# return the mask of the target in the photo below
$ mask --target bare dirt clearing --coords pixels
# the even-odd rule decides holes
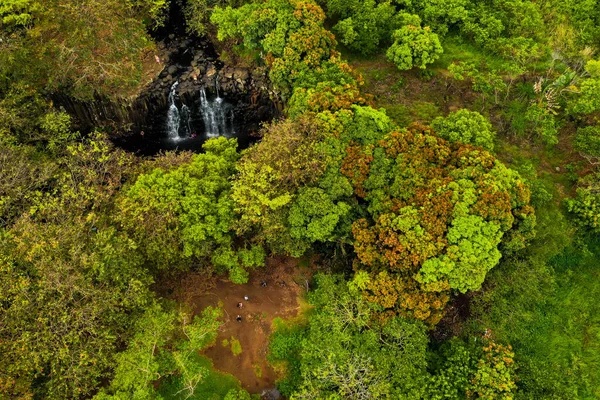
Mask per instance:
[[[312,274],[312,268],[300,267],[300,260],[287,257],[273,257],[268,259],[266,267],[253,272],[247,284],[237,285],[225,280],[199,273],[189,273],[171,283],[174,290],[170,297],[189,308],[195,316],[208,306],[221,306],[224,312],[224,322],[218,334],[215,345],[207,349],[202,353],[213,361],[215,369],[231,374],[240,380],[243,387],[251,393],[260,393],[275,386],[277,375],[267,362],[268,338],[271,332],[271,325],[274,318],[278,317],[287,319],[297,316],[300,309],[298,299],[305,291],[306,285]],[[242,351],[237,356],[233,354],[235,340],[239,341]],[[235,321],[238,314],[243,318],[241,322]],[[244,303],[241,309],[237,307],[239,302]],[[266,287],[261,286],[261,282],[266,282]],[[248,296],[247,302],[243,296]]]

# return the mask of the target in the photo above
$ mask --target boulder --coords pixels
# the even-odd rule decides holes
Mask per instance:
[[[209,78],[210,78],[216,75],[218,71],[217,70],[213,64],[209,64],[207,67],[206,73],[206,77]]]
[[[236,68],[233,75],[238,82],[242,81],[244,82],[248,79],[249,75],[249,73],[247,69],[243,68]]]

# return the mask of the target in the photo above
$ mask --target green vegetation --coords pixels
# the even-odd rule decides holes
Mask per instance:
[[[163,282],[190,271],[201,271],[244,285],[255,268],[266,268],[268,257],[301,257],[301,286],[309,290],[296,320],[275,320],[266,357],[280,375],[276,387],[289,398],[494,399],[600,399],[600,313],[595,300],[600,297],[600,60],[600,8],[597,1],[553,0],[365,0],[189,0],[182,11],[188,34],[206,35],[235,60],[237,55],[269,76],[271,93],[283,101],[283,117],[262,127],[258,142],[239,152],[235,139],[217,138],[206,141],[200,154],[166,152],[146,159],[115,147],[116,130],[78,132],[76,119],[55,104],[57,98],[121,100],[136,95],[157,71],[152,55],[157,46],[151,33],[169,28],[168,10],[182,5],[174,0],[86,1],[0,0],[0,398],[45,399],[251,399],[234,376],[218,373],[200,351],[215,344],[223,310],[209,307],[194,315],[180,311],[188,308],[161,297]],[[220,342],[232,357],[245,358],[239,339],[231,337]],[[251,365],[256,378],[271,379],[258,362]],[[261,323],[267,316],[259,311],[243,323]]]
[[[338,277],[321,275],[317,277],[318,288],[309,298],[316,311],[310,316],[307,328],[301,334],[304,340],[294,345],[296,332],[284,333],[275,336],[271,346],[273,360],[294,358],[297,365],[296,376],[291,376],[284,395],[295,394],[315,398],[325,398],[336,395],[348,398],[373,397],[418,398],[421,393],[425,366],[425,350],[427,342],[424,324],[417,322],[408,322],[398,317],[381,324],[370,324],[372,311],[362,297],[358,288],[347,283]]]
[[[257,378],[261,378],[262,376],[262,369],[259,364],[254,364],[253,367],[255,374]]]
[[[232,337],[230,341],[231,350],[233,355],[236,356],[237,356],[242,353],[242,348],[239,340],[233,337]]]
[[[479,113],[464,109],[449,114],[447,117],[439,117],[432,121],[432,127],[439,136],[451,142],[466,143],[481,147],[488,151],[493,152],[494,146],[495,133],[490,122],[483,116]]]
[[[416,66],[424,70],[427,64],[433,63],[439,56],[443,50],[438,37],[435,33],[432,33],[429,27],[421,28],[420,26],[406,25],[393,33],[394,42],[387,52],[388,59],[396,65],[401,70],[409,70]]]
[[[167,380],[160,388],[160,395],[162,398],[203,400],[204,399],[244,400],[250,400],[252,396],[246,391],[241,389],[239,381],[234,377],[230,375],[218,372],[213,370],[212,361],[204,356],[194,355],[194,362],[198,368],[206,371],[210,371],[199,384],[195,387],[193,395],[189,396],[189,392],[182,392],[182,387],[180,382],[176,379]]]

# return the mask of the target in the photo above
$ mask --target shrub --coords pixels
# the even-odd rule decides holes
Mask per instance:
[[[401,70],[409,70],[416,66],[422,69],[426,68],[426,65],[432,63],[438,59],[443,50],[439,40],[438,35],[432,32],[429,27],[423,27],[412,25],[406,25],[393,33],[394,42],[387,52],[387,58],[397,66]]]
[[[494,147],[495,132],[493,131],[491,123],[483,116],[477,112],[462,109],[451,113],[446,117],[438,117],[431,123],[437,135],[451,142],[458,142],[480,146],[489,151],[493,151]]]

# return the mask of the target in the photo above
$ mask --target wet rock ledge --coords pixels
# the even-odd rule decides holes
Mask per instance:
[[[166,65],[162,71],[136,98],[113,100],[97,96],[91,101],[79,101],[61,94],[54,96],[54,101],[74,117],[79,129],[85,131],[98,127],[108,128],[114,137],[124,137],[144,131],[151,133],[160,130],[159,126],[168,108],[168,94],[173,84],[178,81],[177,94],[183,102],[191,104],[199,98],[201,88],[205,89],[206,93],[213,96],[217,94],[234,106],[235,118],[241,126],[248,127],[249,131],[255,130],[261,122],[270,120],[281,112],[281,101],[271,86],[265,69],[251,69],[227,64],[220,60],[212,44],[207,39],[177,39],[172,36],[158,44],[158,58]]]

